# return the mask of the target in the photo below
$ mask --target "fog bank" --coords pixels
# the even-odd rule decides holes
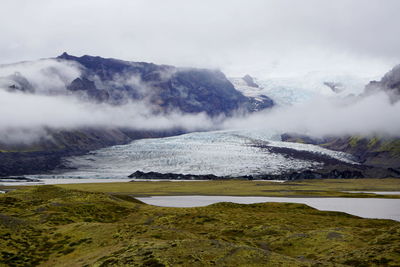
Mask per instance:
[[[266,110],[243,118],[233,118],[226,120],[223,124],[224,128],[229,129],[260,129],[273,130],[282,133],[298,133],[317,137],[330,136],[355,135],[383,135],[400,136],[400,102],[391,103],[390,97],[386,93],[383,92],[360,98],[356,97],[340,98],[318,96],[306,102],[292,106],[280,107],[276,107],[270,110]]]

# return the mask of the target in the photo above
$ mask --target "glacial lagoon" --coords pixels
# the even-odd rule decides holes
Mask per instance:
[[[148,204],[166,207],[196,207],[205,206],[220,202],[230,202],[242,204],[248,204],[268,202],[279,202],[302,203],[322,211],[334,211],[343,212],[365,218],[369,218],[390,219],[400,221],[400,199],[359,198],[316,198],[260,197],[225,196],[156,196],[152,197],[146,197],[136,198]]]

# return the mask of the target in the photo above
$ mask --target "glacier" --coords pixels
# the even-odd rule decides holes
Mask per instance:
[[[351,155],[342,152],[332,151],[316,145],[282,142],[280,137],[282,133],[273,129],[245,130],[241,129],[203,132],[196,132],[172,137],[137,140],[125,145],[114,146],[90,152],[86,155],[66,158],[63,163],[67,168],[56,174],[31,176],[35,178],[111,178],[116,179],[125,178],[135,171],[200,175],[213,174],[218,176],[273,175],[298,171],[318,169],[324,164],[318,157],[326,157],[335,159],[347,164],[358,164]],[[362,91],[364,86],[372,77],[359,77],[344,75],[329,75],[318,73],[311,73],[300,78],[292,77],[281,77],[265,79],[254,79],[259,87],[248,86],[242,78],[229,78],[236,89],[242,92],[245,96],[259,98],[263,95],[270,97],[279,106],[290,106],[304,103],[316,97],[345,97],[350,94],[356,94]],[[283,148],[313,153],[315,160],[292,156],[270,148]],[[323,82],[330,82],[340,84],[340,90],[336,93]]]
[[[322,148],[314,145],[289,143],[280,141],[280,137],[275,132],[264,131],[224,130],[226,131],[196,132],[172,137],[137,140],[125,145],[114,146],[91,152],[86,155],[66,158],[64,163],[69,169],[59,174],[34,176],[39,178],[124,178],[136,171],[168,173],[193,174],[197,175],[212,174],[219,176],[237,176],[250,175],[277,174],[321,167],[322,163],[293,157],[283,154],[270,151],[263,146],[292,148],[298,151],[307,151],[320,155],[324,155],[347,163],[356,164],[351,155]]]
[[[299,104],[309,101],[316,97],[345,97],[349,95],[357,95],[363,92],[366,84],[367,84],[372,80],[380,79],[378,76],[360,76],[344,73],[333,73],[311,72],[304,76],[300,76],[259,78],[253,78],[255,82],[259,87],[252,87],[247,85],[243,78],[237,77],[230,77],[229,79],[236,89],[248,97],[253,97],[257,99],[260,95],[264,95],[270,98],[279,106],[287,106]],[[341,90],[337,93],[333,92],[325,83],[334,83],[340,85]]]

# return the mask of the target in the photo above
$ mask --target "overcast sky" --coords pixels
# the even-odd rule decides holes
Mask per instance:
[[[0,63],[4,63],[56,56],[64,51],[74,55],[88,54],[137,61],[147,61],[184,66],[212,67],[221,69],[231,75],[238,75],[246,73],[262,76],[279,76],[303,74],[312,71],[335,72],[349,72],[361,75],[381,75],[396,64],[400,63],[400,1],[395,0],[252,0],[66,0],[0,0]]]

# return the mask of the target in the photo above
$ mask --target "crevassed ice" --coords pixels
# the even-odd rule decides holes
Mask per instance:
[[[347,163],[354,164],[359,164],[352,155],[344,152],[335,151],[331,150],[318,146],[310,144],[295,143],[289,142],[281,142],[281,136],[279,132],[260,130],[253,130],[251,131],[240,131],[232,132],[244,138],[250,138],[256,142],[265,142],[269,146],[274,147],[278,147],[294,149],[298,151],[307,151],[312,152],[316,154],[325,155],[330,157]]]
[[[259,88],[249,87],[241,78],[229,78],[237,90],[241,91],[245,95],[251,97],[256,97],[262,94],[267,96],[274,100],[275,103],[280,106],[284,106],[293,105],[306,102],[317,96],[346,96],[349,94],[357,94],[361,93],[368,82],[377,78],[372,76],[357,76],[344,73],[340,74],[313,72],[306,75],[287,77],[271,77],[267,79],[260,79],[254,78],[256,83],[261,87]],[[337,94],[324,84],[324,82],[332,82],[340,84],[343,89],[343,92]]]
[[[55,178],[71,177],[92,178],[112,178],[125,177],[138,170],[146,172],[152,171],[164,173],[203,174],[214,174],[220,176],[235,176],[263,174],[279,174],[283,172],[312,168],[320,166],[318,162],[292,158],[276,153],[269,152],[265,149],[254,146],[255,140],[266,142],[270,145],[280,147],[288,147],[325,154],[344,161],[349,161],[348,154],[335,152],[312,145],[292,144],[278,141],[277,137],[272,133],[262,132],[254,133],[243,131],[216,131],[192,133],[173,137],[137,140],[129,144],[110,147],[95,151],[88,155],[67,158],[67,165],[78,169],[55,176]]]

